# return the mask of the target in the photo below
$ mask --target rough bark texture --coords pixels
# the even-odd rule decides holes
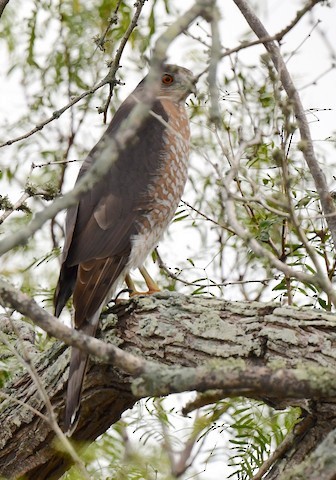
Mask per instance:
[[[314,378],[314,368],[327,367],[336,368],[336,321],[334,315],[306,309],[283,308],[273,304],[228,302],[210,298],[182,296],[163,292],[154,296],[132,300],[130,304],[118,305],[111,314],[102,320],[99,338],[116,344],[129,351],[165,365],[193,367],[207,364],[210,360],[218,362],[241,358],[248,367],[295,368],[299,366],[309,369],[309,376]],[[68,460],[55,449],[55,435],[48,424],[33,412],[7,399],[0,406],[0,476],[10,479],[25,475],[25,478],[37,480],[58,478],[69,466]],[[305,407],[311,417],[309,429],[297,436],[284,458],[277,461],[267,479],[303,478],[308,479],[322,478],[321,471],[316,478],[316,458],[318,445],[326,458],[335,441],[334,429],[336,425],[336,401],[335,384],[329,390],[327,381],[317,375],[314,380],[321,388],[323,393],[318,400],[312,401],[276,398],[265,390],[261,396],[279,409],[288,404],[299,404]],[[75,439],[92,441],[118,419],[123,412],[134,404],[137,399],[132,393],[130,378],[112,367],[98,362],[91,362],[84,386],[80,423],[74,435]],[[41,354],[36,354],[33,361],[61,424],[63,415],[65,391],[68,371],[69,349],[57,341],[50,349]],[[45,408],[33,381],[27,373],[16,375],[4,392],[44,413]],[[249,385],[248,396],[260,397],[263,388],[258,384],[257,395]],[[290,476],[297,464],[304,469],[304,475]],[[333,475],[325,473],[324,479],[331,479]]]

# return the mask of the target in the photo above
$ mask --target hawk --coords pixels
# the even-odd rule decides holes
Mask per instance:
[[[77,204],[69,209],[66,216],[65,241],[59,278],[54,297],[55,315],[59,316],[68,299],[73,295],[75,328],[91,336],[95,335],[102,307],[111,299],[120,283],[125,279],[128,285],[133,289],[133,283],[129,275],[131,269],[140,268],[150,292],[159,290],[143,267],[144,261],[155,247],[172,219],[183,192],[187,176],[190,131],[188,117],[185,107],[186,98],[195,90],[195,78],[190,71],[182,67],[166,64],[162,70],[156,95],[149,114],[135,134],[134,140],[120,152],[106,175],[95,184],[93,188],[81,196]],[[88,355],[72,347],[66,404],[64,431],[70,433],[75,430],[78,420],[82,387],[88,360]],[[143,96],[146,80],[146,76],[118,109],[102,138],[91,151],[81,167],[77,181],[87,172],[105,147],[108,139],[116,136],[121,124]]]

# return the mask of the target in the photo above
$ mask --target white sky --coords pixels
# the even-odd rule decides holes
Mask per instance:
[[[336,68],[319,80],[316,85],[310,84],[331,66],[331,57],[317,28],[311,31],[313,24],[319,19],[319,28],[336,51],[336,13],[335,2],[331,2],[332,8],[315,6],[313,15],[308,16],[285,38],[282,48],[283,52],[297,51],[289,61],[288,66],[298,88],[306,109],[317,109],[316,113],[309,116],[312,134],[317,146],[324,145],[329,155],[328,163],[336,164],[334,143],[327,146],[321,141],[331,136],[335,141],[336,119]],[[12,76],[8,81],[5,76],[6,67],[4,47],[0,44],[0,105],[2,118],[11,122],[24,111],[25,105],[17,76]],[[302,6],[303,2],[295,0],[267,0],[256,2],[259,12],[269,33],[273,34],[284,28],[294,17],[297,10]],[[227,0],[218,2],[221,12],[221,37],[224,47],[235,47],[248,31],[248,26],[233,3]],[[180,249],[172,248],[169,241],[163,243],[159,250],[172,265],[179,265],[189,254],[188,244],[191,240],[186,238],[186,233],[177,224],[171,226],[170,233],[174,238],[174,245],[181,245]],[[191,41],[181,37],[169,49],[169,61],[193,68],[193,61],[185,57],[186,47]],[[214,462],[203,476],[199,477],[205,480],[218,480],[224,478],[223,462]],[[264,50],[262,46],[243,51],[240,57],[251,64]],[[125,98],[139,80],[133,69],[133,77],[122,90],[121,97]],[[10,149],[1,149],[0,154],[0,164],[10,162]],[[183,11],[194,2],[190,0],[182,2],[173,2]],[[220,67],[220,71],[230,66],[226,59]],[[100,117],[97,123],[97,139],[99,138],[101,129],[98,125]],[[23,7],[28,9],[30,2],[26,1]],[[194,26],[192,31],[197,32],[199,27]],[[15,3],[22,5],[21,1],[11,0]],[[15,196],[20,192],[15,192],[13,200],[18,200]],[[126,60],[124,69],[128,67]],[[205,66],[200,65],[200,71]],[[93,146],[87,145],[88,150]],[[213,441],[220,441],[220,437]],[[28,160],[22,157],[23,162]],[[336,63],[336,57],[332,60]]]

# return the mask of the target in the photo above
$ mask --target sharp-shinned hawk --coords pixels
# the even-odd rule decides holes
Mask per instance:
[[[91,336],[95,335],[102,307],[113,297],[118,285],[125,279],[131,282],[128,275],[131,269],[141,268],[146,258],[155,247],[172,219],[182,195],[187,176],[189,149],[189,123],[185,105],[186,98],[194,90],[195,78],[189,70],[175,65],[164,65],[160,79],[160,85],[149,114],[135,135],[134,141],[119,153],[107,174],[89,191],[81,196],[78,204],[68,210],[66,220],[66,236],[59,278],[54,297],[55,315],[59,316],[68,299],[73,293],[74,327]],[[82,386],[88,359],[88,355],[72,347],[67,394],[64,431],[69,432],[74,430],[78,419]],[[91,151],[82,166],[77,180],[87,172],[105,147],[107,138],[115,137],[121,125],[144,94],[145,77],[119,108],[102,138]],[[150,292],[156,289],[142,268]]]

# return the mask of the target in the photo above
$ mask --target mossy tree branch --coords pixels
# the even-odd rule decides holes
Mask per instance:
[[[287,405],[300,405],[315,418],[308,433],[291,447],[301,459],[314,450],[326,435],[336,427],[336,411],[335,407],[336,387],[332,376],[336,360],[333,349],[336,338],[336,323],[333,315],[306,309],[284,308],[272,304],[227,302],[211,298],[189,297],[164,292],[149,298],[140,298],[119,305],[103,319],[98,338],[105,342],[117,344],[122,350],[143,360],[150,367],[134,379],[104,361],[92,362],[85,383],[80,424],[73,438],[90,442],[120,418],[121,413],[132,406],[139,397],[192,389],[222,388],[221,396],[243,395],[263,399],[279,409]],[[58,478],[69,466],[69,460],[55,450],[55,435],[49,424],[31,410],[15,403],[15,399],[23,401],[41,413],[47,413],[41,398],[28,373],[17,376],[7,387],[4,393],[14,397],[14,401],[6,398],[1,405],[0,422],[5,426],[0,435],[0,474],[10,479],[25,474],[28,479]],[[60,424],[62,423],[68,364],[68,349],[57,341],[50,350],[36,356],[32,360],[52,403]]]

